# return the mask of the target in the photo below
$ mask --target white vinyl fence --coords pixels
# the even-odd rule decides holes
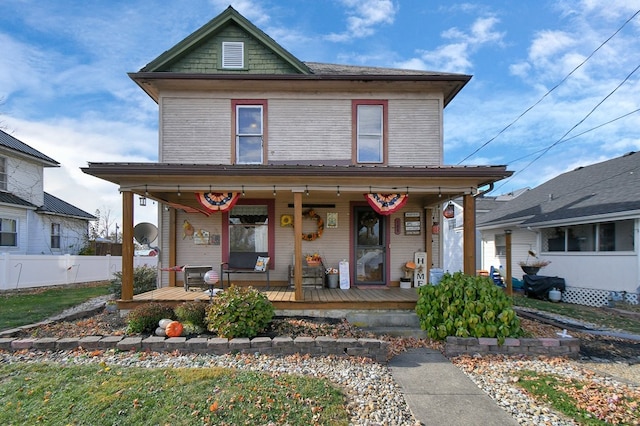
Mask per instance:
[[[122,256],[111,256],[41,255],[14,255],[3,252],[0,256],[0,291],[80,283],[109,280],[114,277],[114,273],[122,270]],[[155,268],[157,264],[157,257],[151,256],[135,256],[134,261],[134,268],[145,265]]]

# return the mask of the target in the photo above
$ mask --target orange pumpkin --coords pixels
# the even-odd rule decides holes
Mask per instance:
[[[177,337],[181,336],[183,329],[183,325],[178,321],[172,321],[167,325],[165,330],[167,338],[168,337]]]

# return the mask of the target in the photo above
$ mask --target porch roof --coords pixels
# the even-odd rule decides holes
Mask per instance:
[[[88,167],[82,168],[83,172],[118,185],[121,191],[127,191],[163,202],[179,202],[178,193],[195,192],[207,192],[272,191],[276,190],[332,192],[352,192],[407,193],[421,195],[427,204],[441,201],[445,198],[473,193],[479,188],[510,176],[512,172],[506,170],[506,166],[419,166],[341,165],[292,164],[244,165],[162,163],[89,163]]]

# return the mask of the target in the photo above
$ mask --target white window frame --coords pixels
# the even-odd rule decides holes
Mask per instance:
[[[0,217],[0,247],[18,247],[18,234],[19,224],[17,219],[6,217]],[[5,243],[5,234],[14,235],[15,243],[10,245]],[[6,226],[10,228],[11,222],[14,228],[13,232],[9,230],[5,230]]]
[[[236,164],[263,164],[264,160],[264,106],[260,104],[238,104],[236,107],[236,132],[235,154]],[[254,131],[248,131],[242,128],[241,127],[242,110],[248,110],[251,109],[259,109],[259,122]],[[245,159],[246,156],[243,151],[243,140],[247,141],[247,145],[258,140],[260,141],[260,158],[256,160]]]
[[[60,223],[51,223],[51,237],[50,239],[51,249],[60,249],[61,247],[61,227]]]
[[[6,157],[1,157],[0,155],[0,190],[5,191],[9,190],[8,189],[8,181],[7,164],[8,162]]]
[[[383,164],[385,161],[385,143],[384,132],[385,110],[386,105],[382,103],[357,103],[355,108],[356,110],[356,163]],[[374,123],[374,126],[369,126],[365,127],[364,117],[367,112],[371,113],[373,111],[377,111],[379,123]],[[373,158],[364,155],[368,148],[368,152],[373,152],[378,158]],[[377,147],[375,146],[377,141]]]

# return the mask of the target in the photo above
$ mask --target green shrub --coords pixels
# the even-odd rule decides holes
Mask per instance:
[[[433,339],[444,340],[447,336],[470,337],[497,337],[500,344],[504,343],[505,338],[522,336],[524,332],[520,326],[520,321],[512,307],[512,303],[502,288],[496,286],[490,278],[486,277],[465,275],[459,272],[454,274],[445,274],[439,284],[419,287],[418,292],[419,296],[416,306],[416,312],[420,320],[421,328],[426,331],[429,337]]]
[[[144,265],[134,268],[133,279],[133,293],[134,295],[157,289],[156,288],[157,284],[157,269]],[[121,298],[122,282],[122,271],[113,273],[114,277],[110,282],[110,291],[115,295],[117,299]]]
[[[188,301],[176,306],[174,312],[177,320],[185,324],[188,323],[201,328],[205,328],[207,323],[205,323],[207,303],[195,301]],[[191,335],[195,333],[187,333]]]
[[[127,318],[127,333],[136,334],[148,332],[153,333],[158,326],[159,321],[162,319],[175,319],[175,315],[171,306],[161,303],[151,302],[139,306],[130,312]]]
[[[238,287],[233,285],[224,291],[217,294],[207,310],[207,329],[214,332],[219,336],[227,338],[242,337],[254,337],[268,326],[274,316],[274,308],[266,295],[251,287]]]

